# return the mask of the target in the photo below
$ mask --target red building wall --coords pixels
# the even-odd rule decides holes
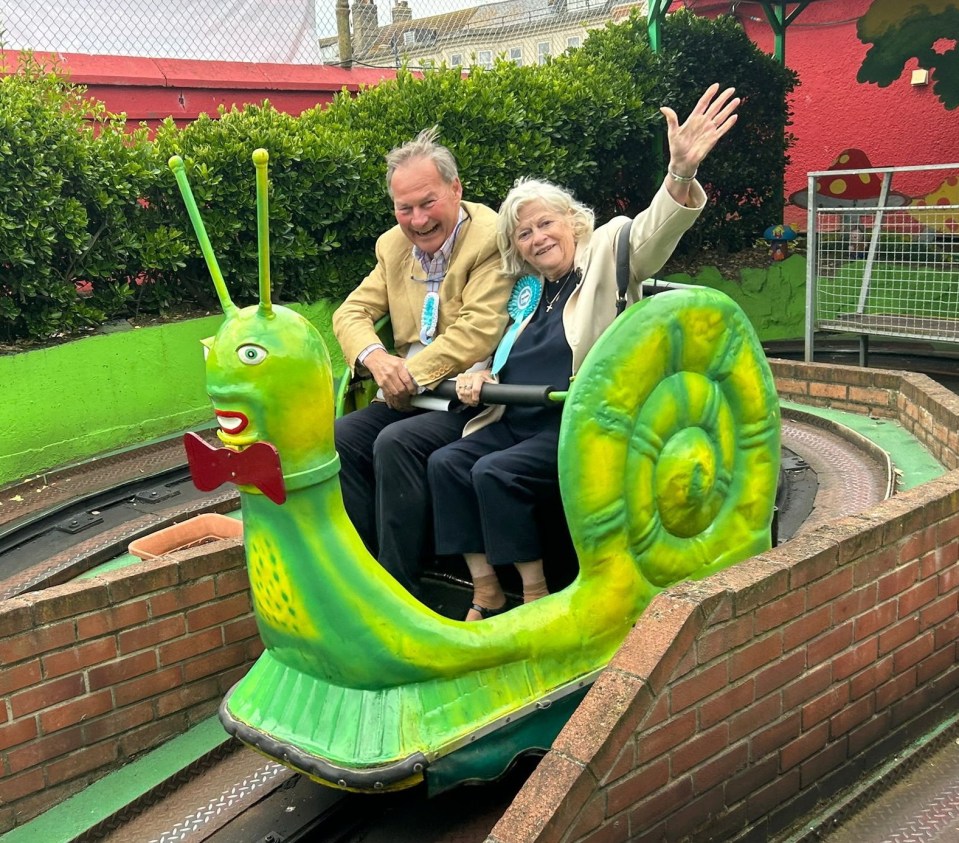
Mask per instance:
[[[279,110],[296,115],[320,103],[327,103],[342,89],[355,93],[362,86],[375,85],[383,79],[396,76],[392,69],[357,68],[349,70],[331,66],[264,64],[68,54],[59,54],[55,58],[73,82],[86,86],[90,97],[103,101],[111,112],[126,113],[131,126],[143,121],[153,127],[170,115],[182,126],[202,113],[215,114],[219,107],[261,102],[266,98]],[[15,61],[15,54],[6,52],[7,61]]]
[[[785,196],[806,189],[806,173],[827,169],[846,147],[864,150],[874,167],[940,164],[959,162],[959,109],[947,110],[933,92],[934,75],[924,87],[911,85],[911,71],[919,66],[913,58],[900,76],[890,87],[858,83],[856,76],[870,46],[858,40],[857,23],[873,4],[873,0],[813,0],[786,29],[785,63],[799,74],[799,83],[792,97],[794,145],[790,152],[791,163],[785,178]],[[700,14],[712,16],[729,12],[732,4],[750,39],[766,52],[774,53],[774,34],[760,4],[746,0],[735,5],[726,0],[688,0],[673,3],[672,10],[685,6]],[[893,186],[915,198],[938,188],[942,175],[930,174],[897,177]],[[787,205],[787,221],[805,225],[805,210]],[[903,11],[920,0],[902,0]],[[797,4],[788,3],[790,13]]]

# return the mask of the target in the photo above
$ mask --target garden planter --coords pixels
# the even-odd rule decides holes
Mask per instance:
[[[216,513],[204,513],[131,542],[128,549],[129,553],[137,556],[144,560],[151,560],[171,552],[226,538],[240,538],[243,533],[243,526],[240,520]]]

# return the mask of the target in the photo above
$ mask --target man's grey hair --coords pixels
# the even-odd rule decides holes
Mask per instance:
[[[594,213],[590,208],[575,199],[567,190],[547,181],[526,178],[517,180],[500,207],[497,224],[497,242],[502,258],[502,270],[508,277],[517,278],[533,270],[520,256],[513,239],[522,206],[531,201],[539,201],[550,210],[562,216],[569,214],[576,244],[584,237],[592,233],[595,222]]]
[[[392,181],[395,170],[415,159],[424,158],[433,161],[443,181],[447,184],[451,184],[459,178],[456,160],[448,148],[436,142],[439,132],[439,126],[435,124],[432,128],[421,131],[413,140],[391,150],[386,156],[387,169],[386,176],[386,183],[389,194],[392,198]]]

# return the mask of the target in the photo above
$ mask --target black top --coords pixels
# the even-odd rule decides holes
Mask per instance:
[[[546,282],[536,311],[513,346],[506,362],[500,372],[500,382],[506,384],[549,385],[559,390],[567,390],[572,373],[572,352],[565,335],[562,316],[565,304],[581,279],[581,273],[576,269],[554,282]],[[527,436],[551,425],[559,426],[561,414],[559,405],[555,408],[507,406],[504,417],[518,435]]]

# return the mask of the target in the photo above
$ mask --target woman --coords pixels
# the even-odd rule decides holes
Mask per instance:
[[[564,190],[547,182],[521,179],[506,197],[499,213],[497,237],[505,274],[517,280],[510,311],[514,320],[494,358],[493,369],[457,376],[457,395],[462,403],[476,407],[482,383],[548,384],[564,389],[595,341],[616,316],[615,252],[617,236],[629,218],[619,217],[593,231],[593,213]],[[436,552],[441,555],[463,554],[474,582],[473,602],[466,620],[482,620],[502,610],[507,602],[494,568],[514,564],[522,579],[524,603],[547,595],[539,537],[534,518],[535,503],[557,487],[557,453],[560,413],[544,408],[492,406],[467,424],[463,438],[431,454],[428,469],[435,522]],[[739,98],[715,84],[707,90],[683,125],[670,107],[660,109],[667,122],[670,158],[666,179],[648,209],[634,219],[629,237],[630,301],[639,298],[639,282],[659,271],[705,205],[706,197],[695,177],[699,165],[718,140],[736,123]]]

